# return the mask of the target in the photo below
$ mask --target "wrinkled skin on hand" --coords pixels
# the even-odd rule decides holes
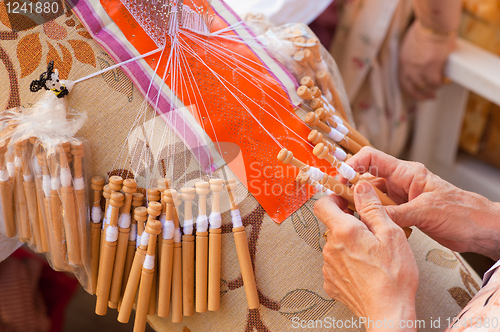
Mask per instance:
[[[361,173],[368,173],[381,179],[374,182],[392,198],[399,205],[384,207],[390,219],[402,227],[416,226],[421,230],[441,244],[455,251],[464,252],[477,252],[495,259],[500,259],[500,225],[497,221],[500,215],[500,208],[498,203],[492,202],[480,195],[460,189],[443,180],[430,172],[420,163],[399,160],[367,146],[347,161],[348,164]]]
[[[334,195],[323,198],[316,203],[313,213],[329,228],[328,240],[323,250],[324,262],[323,272],[325,280],[324,287],[329,296],[345,304],[359,317],[368,317],[372,320],[392,320],[398,326],[400,320],[415,320],[415,296],[418,285],[418,271],[415,259],[402,229],[390,220],[372,186],[367,181],[361,181],[355,188],[354,196],[356,209],[362,220],[342,211],[347,208],[347,202]]]

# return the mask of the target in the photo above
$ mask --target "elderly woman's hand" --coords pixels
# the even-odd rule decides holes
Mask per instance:
[[[383,179],[385,183],[380,183],[390,197],[399,205],[384,207],[387,213],[392,220],[402,227],[416,226],[431,237],[443,245],[453,250],[463,252],[467,251],[480,253],[499,260],[500,256],[500,206],[479,195],[459,189],[431,173],[421,164],[413,162],[402,161],[369,147],[363,149],[346,162],[361,174],[366,172]]]
[[[329,296],[347,305],[357,316],[386,323],[372,324],[382,328],[376,330],[405,331],[412,331],[412,329],[400,329],[409,321],[415,321],[415,296],[418,284],[418,271],[415,259],[402,229],[390,220],[374,190],[368,182],[362,180],[355,188],[354,201],[361,220],[343,212],[347,205],[346,201],[333,195],[322,198],[315,204],[314,213],[328,228],[327,242],[323,250],[324,262],[323,272],[325,280],[324,288]],[[370,332],[373,326],[365,325]]]
[[[400,51],[399,78],[400,83],[406,93],[416,100],[431,99],[435,97],[436,90],[442,85],[444,78],[444,67],[450,52],[454,49],[456,42],[456,35],[437,35],[422,26],[417,19],[409,29],[405,37]]]

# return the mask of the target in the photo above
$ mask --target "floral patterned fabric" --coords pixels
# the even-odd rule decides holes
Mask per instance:
[[[357,127],[370,141],[373,146],[394,156],[399,156],[405,147],[410,129],[409,122],[414,105],[404,100],[398,82],[398,57],[400,40],[407,26],[411,11],[411,1],[407,0],[400,1],[396,0],[350,0],[345,2],[341,19],[331,51],[338,65],[343,77]]]
[[[259,309],[248,310],[231,230],[228,197],[222,197],[222,232],[221,310],[187,317],[179,324],[172,324],[169,319],[160,319],[154,315],[147,318],[156,331],[284,331],[303,330],[299,325],[322,324],[315,330],[346,330],[328,328],[328,320],[349,321],[357,319],[345,306],[329,298],[323,290],[322,255],[324,226],[314,217],[312,210],[316,197],[310,200],[281,224],[276,224],[240,183],[236,193],[243,221],[247,234],[259,292],[261,305]],[[85,32],[76,18],[69,12],[49,23],[21,32],[13,32],[3,23],[0,27],[0,78],[7,83],[0,92],[1,107],[30,106],[38,96],[29,92],[29,83],[44,71],[49,60],[56,59],[64,69],[61,73],[61,77],[75,80],[110,66],[114,62]],[[78,85],[69,96],[68,102],[73,109],[87,112],[90,119],[78,135],[86,137],[91,143],[93,166],[89,174],[106,176],[120,172],[130,164],[134,147],[123,146],[130,129],[134,127],[136,112],[143,104],[144,99],[121,70],[117,69]],[[429,320],[441,317],[442,322],[457,315],[479,289],[479,278],[460,256],[444,248],[415,229],[409,241],[417,259],[421,275],[417,298],[418,319],[425,321],[427,325],[419,331],[433,331]],[[173,186],[192,185],[206,176],[200,172],[198,164],[182,142],[162,123],[170,139],[163,148],[174,161],[169,174],[173,174]],[[222,167],[214,176],[232,175],[229,167]],[[142,144],[141,148],[147,156],[153,156],[149,146]],[[154,112],[150,109],[146,122],[156,118]],[[364,328],[354,328],[354,332]]]

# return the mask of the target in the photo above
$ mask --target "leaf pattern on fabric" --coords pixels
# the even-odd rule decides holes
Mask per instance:
[[[123,94],[128,98],[129,102],[132,102],[133,94],[133,89],[134,89],[132,81],[130,80],[120,68],[118,68],[101,74],[101,76],[108,85],[115,90]],[[114,63],[112,59],[106,54],[102,53],[97,59],[101,70],[111,67]]]
[[[82,63],[92,65],[95,69],[96,65],[96,58],[93,50],[90,45],[86,42],[81,40],[68,40],[68,43],[72,46],[75,56],[76,59]]]
[[[60,43],[57,43],[62,52],[62,59],[54,46],[47,40],[47,44],[49,49],[47,56],[47,66],[50,61],[54,61],[54,68],[57,68],[59,72],[59,77],[64,80],[67,79],[71,70],[73,61],[73,57],[70,51],[65,46]]]
[[[0,4],[0,22],[6,27],[10,30],[12,29],[8,15],[4,2],[2,1]]]
[[[465,286],[467,290],[470,294],[474,294],[480,290],[480,287],[472,277],[471,275],[464,271],[465,270],[460,269],[460,275]],[[473,287],[475,290],[475,291],[471,288]]]
[[[447,290],[456,302],[461,308],[462,309],[472,300],[472,296],[463,289],[459,287],[454,287]]]
[[[426,257],[426,261],[432,262],[433,263],[443,268],[448,269],[452,269],[456,267],[459,263],[459,262],[455,257],[453,254],[444,251],[440,249],[434,249],[430,251],[429,251]]]
[[[333,308],[336,302],[336,300],[326,299],[309,290],[303,289],[297,289],[290,292],[280,301],[281,307],[279,313],[290,320],[297,316],[301,320],[317,320],[321,318]]]
[[[306,203],[296,212],[292,216],[292,221],[294,228],[301,239],[308,245],[317,251],[322,253],[322,248],[320,244],[321,234],[318,220],[314,215],[310,207]]]
[[[78,31],[78,34],[84,37],[84,38],[91,39],[92,39],[92,36],[86,31]]]
[[[44,24],[43,25],[43,30],[46,36],[53,40],[59,41],[65,39],[68,35],[66,29],[55,21],[50,21]]]
[[[183,328],[183,332],[191,332],[191,331],[188,327],[184,326]]]
[[[17,56],[21,69],[21,79],[29,75],[35,71],[39,66],[42,59],[42,46],[39,37],[39,33],[35,33],[24,36],[20,41],[17,46]]]

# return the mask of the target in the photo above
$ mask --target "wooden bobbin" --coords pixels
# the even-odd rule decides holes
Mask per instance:
[[[206,230],[196,232],[196,294],[195,298],[196,308],[196,312],[202,313],[207,311],[208,289],[208,229]],[[204,181],[195,183],[196,191],[199,197],[198,203],[199,211],[198,216],[206,216],[207,213],[206,208],[206,197],[210,192],[209,183]]]
[[[333,105],[338,112],[345,121],[343,122],[347,122],[347,115],[344,108],[339,96],[336,90],[333,80],[328,71],[324,70],[316,72],[316,78],[319,86],[323,91],[327,91],[327,90],[331,93],[332,97],[332,101]]]
[[[29,220],[29,215],[27,203],[26,198],[24,191],[24,180],[22,170],[23,151],[25,151],[27,142],[28,141],[24,140],[19,142],[15,146],[15,155],[16,159],[15,170],[16,177],[15,182],[16,208],[17,220],[19,220],[18,226],[19,230],[19,237],[21,242],[26,242],[30,241],[31,237],[31,228]]]
[[[209,249],[208,282],[208,311],[218,311],[220,308],[220,280],[221,258],[221,227],[216,228],[210,225],[209,234]],[[223,189],[223,180],[219,179],[212,179],[209,181],[210,185],[210,190],[212,194],[212,212],[220,214],[220,193]]]
[[[246,296],[249,309],[255,309],[259,308],[260,304],[251,258],[249,251],[246,234],[244,226],[237,227],[233,227],[233,234],[234,238],[241,272]],[[238,210],[236,199],[234,193],[237,187],[236,179],[230,179],[224,183],[228,192],[232,211]]]
[[[164,195],[165,190],[170,189],[170,182],[171,181],[166,178],[160,178],[157,182],[157,186],[161,196],[160,198],[160,202],[162,205],[162,213],[160,216],[159,220],[163,223],[165,219],[166,211],[166,203],[163,201]],[[163,241],[162,240],[162,232],[160,232],[160,234],[157,238],[157,253],[158,266],[162,265],[161,264],[162,246]],[[159,266],[158,270],[159,272],[161,269]]]
[[[80,242],[77,212],[75,200],[75,192],[72,183],[71,172],[69,166],[68,157],[67,155],[70,150],[69,142],[68,144],[60,144],[56,149],[58,153],[61,170],[61,184],[60,193],[63,210],[64,208],[63,218],[67,249],[68,260],[69,264],[76,266],[80,266],[83,264],[81,251],[82,245]],[[69,177],[69,182],[65,184],[63,180],[64,178],[64,174]]]
[[[342,167],[343,163],[343,162],[339,161],[336,157],[329,153],[329,148],[322,143],[320,143],[313,149],[313,154],[319,158],[320,159],[324,159],[328,161],[333,166],[338,170]],[[354,178],[348,181],[352,184],[356,184],[359,181],[360,177],[359,173],[356,172],[356,174]]]
[[[371,146],[369,141],[361,134],[348,123],[344,122],[343,125],[345,125],[349,132],[346,136],[352,139],[361,146]],[[337,128],[338,124],[333,118],[331,113],[327,111],[327,110],[323,108],[318,108],[320,109],[315,110],[315,114],[320,118],[320,120],[326,123],[333,128]]]
[[[329,148],[330,152],[333,153],[340,147],[337,143],[332,143],[326,140],[322,134],[316,130],[312,130],[310,134],[308,136],[308,141],[312,143],[315,146],[320,143],[322,143]]]
[[[37,162],[38,165],[34,165],[36,199],[37,211],[41,236],[42,248],[43,252],[46,253],[50,252],[50,247],[48,229],[48,220],[46,216],[45,207],[45,195],[43,191],[43,171],[39,161],[35,157],[33,162]],[[33,147],[31,155],[33,156],[37,156],[42,149],[40,142],[35,138],[31,138],[30,141]]]
[[[182,273],[183,283],[183,316],[193,316],[195,311],[194,296],[194,273],[195,267],[194,262],[195,254],[194,235],[184,232],[182,239],[182,267],[183,275]],[[184,202],[185,211],[184,214],[184,220],[192,220],[193,217],[192,212],[192,202],[195,197],[195,188],[182,188],[181,191],[182,192],[181,197]]]
[[[302,99],[306,101],[312,99],[312,94],[308,87],[304,85],[301,85],[297,90],[297,95]]]
[[[152,266],[147,266],[148,260],[143,264],[139,290],[136,311],[136,316],[134,324],[134,332],[144,332],[146,327],[147,317],[150,307],[155,272],[156,268],[155,259],[157,236],[161,230],[161,222],[156,219],[161,213],[162,205],[158,202],[150,202],[147,210],[149,215],[147,223],[150,230],[149,234],[150,234],[147,252],[147,257],[152,260]]]
[[[133,262],[122,300],[117,320],[122,323],[128,323],[133,306],[137,293],[141,277],[143,264],[146,256],[148,245],[140,244],[136,250]],[[134,218],[138,221],[146,222],[147,218],[147,211],[146,207],[141,206],[134,209]],[[155,231],[149,227],[151,225],[146,225],[145,232],[150,234]]]
[[[73,166],[76,203],[76,211],[77,223],[79,234],[79,238],[81,242],[80,248],[81,252],[82,261],[84,261],[86,257],[86,249],[88,245],[87,233],[85,230],[85,226],[87,223],[87,210],[86,203],[87,199],[86,195],[85,182],[83,178],[83,158],[85,154],[83,142],[75,141],[70,144],[70,151],[73,158]]]
[[[50,208],[51,223],[48,228],[52,230],[50,235],[51,239],[51,259],[56,270],[63,271],[68,267],[65,262],[67,252],[66,243],[64,238],[62,210],[62,203],[58,191],[53,187],[51,187]],[[49,155],[49,164],[51,177],[59,178],[59,169],[55,154]]]
[[[6,144],[4,141],[0,146],[0,171],[3,172],[6,181],[0,180],[0,196],[2,207],[4,224],[7,237],[11,238],[15,237],[17,233],[15,221],[14,202],[14,196],[13,185],[12,181],[9,177],[7,172],[6,163],[6,157],[7,149]]]
[[[32,232],[31,236],[36,247],[36,251],[40,253],[45,252],[42,243],[42,222],[39,217],[38,208],[36,187],[33,173],[31,170],[30,159],[31,152],[30,150],[31,144],[26,141],[22,146],[22,169],[24,181],[23,184],[28,212],[30,228],[31,228]]]
[[[320,120],[318,116],[314,112],[310,112],[306,115],[305,119],[305,123],[311,126],[316,127],[328,134],[334,129],[329,126]],[[341,135],[342,139],[337,142],[345,149],[355,154],[362,148],[358,143],[348,137]]]
[[[149,202],[159,202],[161,198],[161,195],[159,190],[158,189],[158,188],[147,189],[147,198]]]
[[[124,203],[124,195],[117,192],[111,194],[110,204],[111,216],[109,226],[107,227],[104,242],[101,253],[98,277],[97,294],[96,308],[95,311],[97,315],[105,315],[107,312],[107,307],[110,293],[112,277],[116,253],[117,241],[111,234],[115,230],[117,231],[117,225],[120,206],[121,208]]]
[[[311,87],[315,86],[313,79],[309,76],[305,76],[301,78],[300,83],[302,85],[306,86],[308,88],[313,88]]]
[[[182,243],[174,237],[172,265],[171,301],[171,307],[172,315],[171,319],[173,323],[179,323],[183,321],[183,291],[182,268]],[[172,204],[174,223],[176,229],[180,232],[180,228],[179,221],[176,209],[179,203],[178,202],[179,197],[176,190],[171,189],[164,192],[168,204]]]
[[[153,315],[157,313],[157,273],[156,269],[153,275],[154,280],[151,289],[150,303],[149,312],[150,315]],[[147,197],[149,202],[148,206],[153,202],[160,202],[161,198],[161,194],[158,188],[152,188],[147,190]],[[158,248],[155,244],[155,265],[158,266]],[[161,208],[160,213],[161,215]]]
[[[127,250],[129,242],[129,238],[130,226],[126,227],[122,227],[122,225],[118,225],[118,229],[119,233],[117,245],[115,262],[113,272],[110,296],[108,306],[113,309],[118,309],[118,304],[122,294],[122,284],[124,273],[124,269],[127,256]],[[123,181],[123,190],[125,194],[124,204],[122,210],[122,215],[130,215],[133,195],[137,189],[137,182],[133,179],[127,179]]]
[[[307,61],[307,59],[304,51],[300,50],[293,55],[292,59],[301,67],[306,70],[310,70],[310,67]]]
[[[160,269],[159,274],[159,288],[158,311],[158,316],[165,318],[170,315],[170,303],[172,287],[173,260],[174,246],[174,239],[166,239],[165,234],[162,240]],[[165,218],[166,222],[174,220],[174,200],[171,193],[176,191],[165,190],[163,194],[162,203],[164,203],[166,207],[166,211]]]
[[[311,50],[309,49],[305,49],[304,52],[304,54],[306,61],[310,67],[314,72],[317,71],[317,67],[316,62],[314,58],[314,56]]]
[[[322,60],[321,51],[320,53],[321,44],[317,38],[311,38],[306,41],[306,43],[310,45],[313,44],[313,46],[308,46],[309,48],[312,52],[314,59],[315,62],[321,62]]]
[[[306,39],[304,37],[300,36],[295,38],[294,37],[293,43],[294,41],[294,45],[297,49],[301,49],[304,48],[304,44],[306,43]]]
[[[111,176],[109,179],[109,188],[114,192],[118,192],[122,189],[123,183],[123,178],[115,175],[116,176]]]
[[[319,109],[317,108],[322,108],[324,105],[322,100],[318,98],[312,98],[312,100],[310,102],[310,107],[314,110]]]
[[[322,94],[321,90],[316,86],[314,86],[310,88],[310,91],[313,97],[316,98],[321,98]]]
[[[104,216],[101,233],[101,250],[104,243],[105,233],[105,231],[109,223],[108,214],[109,204],[112,191],[108,182],[103,188],[103,196],[105,199],[105,205]]]
[[[143,194],[137,193],[132,194],[132,208],[133,206],[132,215],[131,229],[130,231],[127,252],[126,260],[124,270],[124,274],[123,278],[121,294],[124,294],[132,266],[134,258],[136,248],[137,238],[137,231],[138,217],[140,220],[140,216],[136,215],[135,211],[140,207],[143,206],[144,197]],[[146,221],[146,217],[144,215],[143,223]]]
[[[98,276],[99,262],[101,236],[102,220],[96,223],[93,219],[90,225],[91,225],[91,272],[90,291],[91,295],[96,293]],[[93,208],[101,209],[100,205],[101,197],[101,192],[103,189],[105,181],[101,176],[94,176],[91,181],[91,187],[94,193],[93,200]]]

